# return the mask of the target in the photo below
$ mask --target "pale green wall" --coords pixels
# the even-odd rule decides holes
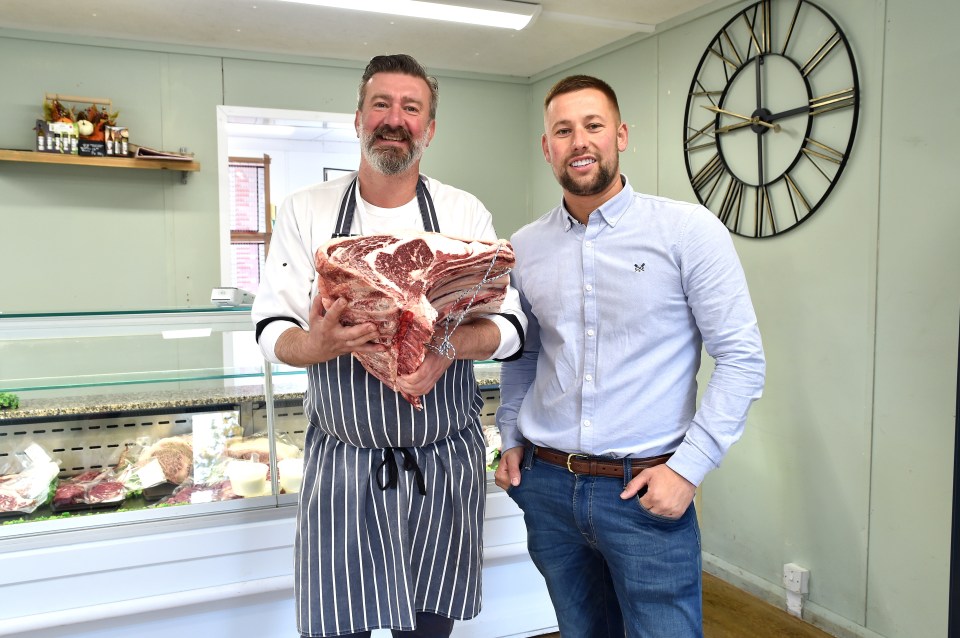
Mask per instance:
[[[893,636],[946,636],[953,455],[957,383],[958,303],[960,299],[960,207],[957,203],[956,149],[960,148],[960,130],[953,124],[960,113],[960,93],[954,81],[960,49],[956,28],[960,23],[960,4],[949,0],[919,3],[906,0],[887,0],[886,8],[879,190],[879,241],[878,246],[875,393],[873,408],[872,485],[867,622],[882,634]],[[916,627],[930,627],[930,632],[916,633]]]
[[[188,184],[180,185],[180,173],[0,162],[0,269],[4,274],[4,295],[0,299],[0,313],[209,305],[210,289],[220,285],[216,110],[217,104],[354,113],[356,106],[356,91],[363,64],[337,65],[294,59],[253,60],[230,54],[138,50],[108,42],[66,43],[0,34],[0,59],[19,62],[0,66],[0,104],[8,115],[0,131],[0,148],[32,149],[32,126],[40,115],[44,92],[112,99],[119,123],[129,128],[132,142],[169,150],[188,147],[201,163],[201,172],[190,174]],[[512,218],[524,211],[529,168],[523,154],[527,130],[524,120],[501,115],[527,110],[529,87],[510,80],[440,77],[441,97],[436,136],[423,161],[423,170],[436,178],[474,193],[483,200],[506,235],[521,224]]]
[[[796,561],[812,571],[804,616],[842,635],[907,638],[946,636],[960,276],[960,213],[950,184],[959,134],[954,126],[960,95],[948,78],[959,48],[954,29],[960,22],[960,5],[950,0],[915,3],[904,0],[820,0],[843,27],[856,53],[863,101],[853,157],[827,204],[803,227],[779,237],[760,241],[735,238],[760,321],[768,363],[765,395],[752,409],[744,437],[702,487],[703,545],[709,568],[783,606],[782,564]],[[540,102],[549,85],[566,74],[584,72],[604,77],[618,92],[624,119],[630,126],[630,149],[621,156],[623,170],[638,189],[680,199],[695,200],[683,164],[681,140],[685,96],[702,50],[728,18],[748,4],[721,0],[652,37],[544,77],[532,84],[530,126],[541,133]],[[533,164],[530,220],[556,204],[559,191],[536,145],[529,153]]]
[[[0,164],[0,265],[5,283],[0,312],[92,309],[108,307],[127,308],[200,304],[218,278],[218,254],[200,240],[217,237],[216,175],[210,171],[198,173],[187,186],[178,188],[180,173],[5,163]],[[214,105],[220,101],[220,62],[215,58],[101,48],[0,38],[0,59],[8,61],[0,69],[0,102],[7,111],[6,122],[0,129],[0,148],[33,148],[32,123],[40,115],[44,92],[111,98],[123,124],[129,127],[136,142],[162,148],[190,147],[208,167],[215,164],[216,150]]]
[[[767,354],[767,383],[763,399],[756,404],[743,439],[704,488],[705,551],[774,584],[779,584],[784,563],[795,562],[811,570],[810,602],[860,626],[865,620],[870,493],[870,460],[876,272],[878,143],[881,108],[881,57],[872,54],[882,48],[882,8],[868,0],[822,3],[844,27],[855,53],[863,94],[860,123],[852,159],[827,202],[806,225],[779,237],[760,241],[738,239],[736,245],[748,275]],[[661,40],[663,78],[679,78],[671,97],[663,97],[661,124],[681,131],[684,94],[703,48],[738,7],[732,7],[666,33]],[[661,159],[680,170],[662,171],[661,187],[673,196],[691,198],[678,142],[661,151]],[[697,50],[690,42],[705,43]]]

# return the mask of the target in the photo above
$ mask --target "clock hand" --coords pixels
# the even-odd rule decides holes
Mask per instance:
[[[810,105],[803,106],[773,114],[767,117],[767,121],[771,122],[788,117],[804,113],[810,113]]]
[[[728,125],[714,129],[714,133],[726,133],[738,129],[756,125],[760,125],[774,130],[774,132],[778,132],[782,129],[779,124],[772,124],[764,121],[758,118],[751,118],[751,120],[734,124]]]
[[[730,111],[717,107],[710,105],[703,105],[701,107],[713,112],[720,113],[732,116],[752,123],[755,118]]]
[[[747,116],[709,105],[700,105],[704,108],[713,112],[725,114],[745,120],[745,122],[726,126],[715,129],[715,132],[721,133],[756,124],[772,129],[778,133],[781,127],[777,124],[772,124],[762,119],[758,116]]]

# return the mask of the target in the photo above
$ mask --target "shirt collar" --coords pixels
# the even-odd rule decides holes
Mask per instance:
[[[626,176],[621,173],[623,187],[615,196],[603,203],[597,210],[603,221],[612,227],[616,225],[628,209],[633,198],[633,190]],[[567,210],[564,200],[561,199],[560,209],[563,214],[561,218],[564,232],[569,231],[575,224],[580,224]]]

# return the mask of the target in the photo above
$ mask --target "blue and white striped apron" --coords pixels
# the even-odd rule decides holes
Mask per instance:
[[[485,452],[479,417],[482,402],[470,361],[455,360],[431,392],[422,398],[423,411],[416,411],[406,400],[368,373],[354,357],[346,355],[308,368],[309,386],[303,403],[309,422],[305,444],[305,473],[300,496],[296,542],[295,589],[299,633],[308,636],[334,636],[378,628],[413,629],[418,610],[456,619],[469,619],[479,613],[481,601],[481,532],[484,502]],[[349,235],[355,207],[356,180],[352,181],[341,201],[335,236]],[[417,195],[425,230],[439,231],[432,200],[423,179],[418,182]]]

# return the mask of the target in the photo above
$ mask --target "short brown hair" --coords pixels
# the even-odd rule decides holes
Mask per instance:
[[[358,95],[358,110],[362,110],[366,94],[366,87],[369,80],[377,73],[399,73],[422,79],[426,82],[430,90],[429,116],[431,121],[435,120],[439,97],[438,83],[435,77],[428,75],[422,65],[410,55],[404,54],[393,54],[376,56],[372,58],[366,67],[360,81]]]
[[[544,103],[544,109],[547,109],[551,101],[559,95],[587,89],[594,89],[599,91],[605,95],[614,107],[618,118],[620,117],[620,111],[617,97],[615,92],[609,84],[598,78],[586,75],[571,75],[557,82],[547,93]]]

